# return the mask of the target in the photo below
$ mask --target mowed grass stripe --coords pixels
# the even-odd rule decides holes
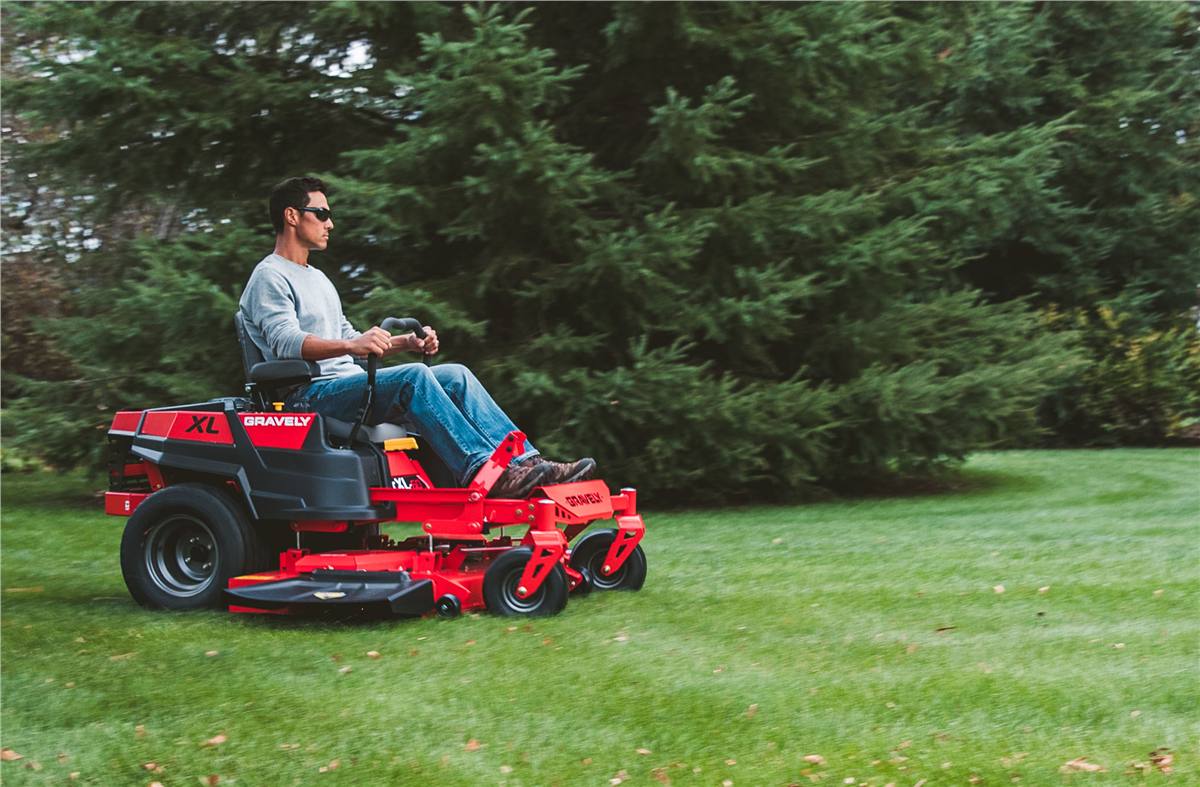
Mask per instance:
[[[222,614],[164,615],[144,612],[127,598],[115,553],[123,520],[104,518],[80,479],[5,476],[3,529],[3,743],[26,757],[0,766],[6,784],[58,784],[77,770],[81,784],[189,784],[212,773],[241,784],[603,784],[623,771],[626,784],[784,784],[820,775],[825,783],[965,784],[973,775],[987,783],[1127,783],[1126,769],[1162,745],[1176,753],[1176,782],[1200,781],[1196,746],[1199,451],[1126,450],[1106,452],[1006,452],[975,457],[953,494],[713,511],[656,512],[647,500],[649,579],[643,592],[574,598],[560,617],[530,621],[482,617],[346,626],[316,625]],[[1108,770],[1066,777],[1058,768],[1079,756]],[[152,760],[165,769],[154,776],[141,767]],[[220,732],[226,743],[202,745]]]

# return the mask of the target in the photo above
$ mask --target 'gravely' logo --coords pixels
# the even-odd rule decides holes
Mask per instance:
[[[569,495],[564,498],[568,505],[575,506],[594,504],[599,504],[605,501],[603,497],[596,493],[585,493],[577,495]]]
[[[308,427],[315,416],[311,415],[253,415],[243,416],[243,425],[248,426],[293,427]]]

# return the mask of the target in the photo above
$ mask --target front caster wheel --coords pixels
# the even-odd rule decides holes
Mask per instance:
[[[543,616],[556,614],[566,606],[568,593],[568,583],[565,572],[560,565],[554,566],[538,590],[525,598],[518,596],[517,589],[526,565],[532,557],[532,549],[520,546],[505,552],[493,561],[485,573],[483,588],[484,601],[488,610],[496,614],[507,616],[520,615]]]
[[[610,547],[616,537],[616,531],[612,529],[604,529],[588,534],[578,542],[572,551],[570,563],[575,570],[590,575],[593,589],[597,591],[624,590],[638,591],[643,586],[647,572],[647,564],[645,554],[640,545],[635,547],[621,567],[614,573],[607,575],[603,573],[603,563]]]

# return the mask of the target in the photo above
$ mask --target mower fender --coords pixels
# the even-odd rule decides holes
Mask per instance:
[[[601,569],[607,576],[620,570],[630,555],[643,538],[645,531],[644,524],[640,515],[630,515],[617,518],[618,527],[613,541],[604,559]]]
[[[522,543],[532,549],[532,554],[524,569],[516,591],[518,597],[525,598],[537,592],[554,567],[561,562],[567,547],[567,541],[562,532],[556,528],[552,530],[530,530]]]

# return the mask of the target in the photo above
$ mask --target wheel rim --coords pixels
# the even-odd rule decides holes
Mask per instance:
[[[586,564],[586,568],[591,572],[594,590],[611,590],[619,588],[625,580],[629,563],[628,559],[616,572],[608,575],[602,573],[603,564],[611,542],[603,545],[592,554]]]
[[[176,597],[189,597],[201,593],[212,584],[217,572],[219,557],[215,539],[208,525],[195,517],[177,514],[153,526],[146,534],[144,557],[150,579],[161,591]]]
[[[542,604],[546,592],[544,583],[536,592],[524,598],[517,595],[517,589],[524,570],[524,564],[513,569],[506,574],[500,588],[503,603],[510,609],[519,613],[529,613],[537,610]]]

